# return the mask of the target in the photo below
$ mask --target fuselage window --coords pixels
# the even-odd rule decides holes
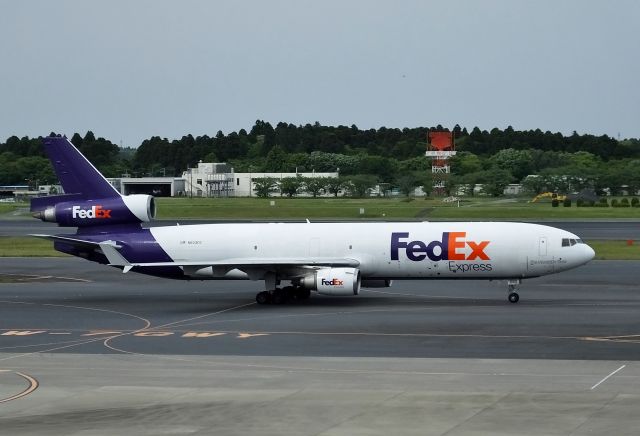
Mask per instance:
[[[562,247],[566,247],[570,246],[570,243],[568,238],[562,238]]]

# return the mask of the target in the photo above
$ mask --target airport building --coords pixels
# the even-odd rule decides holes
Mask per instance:
[[[187,169],[182,176],[185,182],[186,195],[197,197],[250,197],[255,196],[255,180],[263,178],[271,178],[277,181],[290,177],[314,178],[339,177],[339,172],[319,172],[268,173],[260,172],[236,173],[232,167],[225,163],[205,163],[201,161],[197,167]],[[280,195],[277,191],[271,195]]]
[[[181,177],[145,177],[137,178],[131,177],[111,178],[107,179],[117,191],[124,195],[137,194],[147,194],[159,197],[175,197],[179,196],[200,197],[250,197],[255,196],[255,183],[258,178],[271,178],[278,181],[288,177],[301,177],[305,178],[320,177],[338,177],[339,173],[335,172],[273,173],[256,172],[242,173],[236,173],[230,165],[225,163],[207,163],[200,161],[196,167],[190,168],[183,172]],[[272,195],[279,195],[277,189]],[[301,196],[307,195],[301,192]]]
[[[130,177],[123,177],[121,178],[108,178],[109,183],[119,192],[124,195],[137,194],[146,194],[158,197],[167,197],[182,196],[186,195],[185,190],[185,181],[179,177],[142,177],[138,178]]]

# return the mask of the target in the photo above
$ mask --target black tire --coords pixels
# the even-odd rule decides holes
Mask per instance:
[[[295,295],[297,299],[301,300],[305,300],[309,298],[311,294],[311,291],[308,289],[302,288],[298,288],[296,291]]]
[[[271,297],[268,291],[261,291],[263,292],[259,292],[256,296],[256,302],[259,304],[269,304],[271,301]]]
[[[271,300],[273,304],[283,304],[285,303],[287,299],[286,297],[286,293],[279,289],[276,289],[273,293],[271,297]]]
[[[295,292],[295,288],[292,286],[289,286],[282,288],[281,291],[285,297],[286,300],[294,299],[296,294]]]
[[[519,297],[518,293],[514,292],[513,292],[508,295],[509,302],[513,303],[517,303],[519,301]]]

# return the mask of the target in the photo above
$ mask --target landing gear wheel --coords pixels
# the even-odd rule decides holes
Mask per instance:
[[[513,292],[508,295],[509,302],[513,303],[517,303],[519,300],[519,294],[515,292]]]
[[[287,296],[286,292],[280,289],[277,289],[273,291],[271,298],[272,303],[275,304],[283,304],[287,301]]]
[[[271,297],[270,293],[266,291],[261,291],[263,292],[259,292],[256,296],[256,302],[259,304],[269,304],[271,301]]]
[[[299,288],[296,290],[295,297],[300,300],[305,300],[309,298],[311,294],[311,291],[308,289],[303,288]]]

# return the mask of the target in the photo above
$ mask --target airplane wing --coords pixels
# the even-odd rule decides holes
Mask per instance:
[[[189,267],[196,268],[217,267],[231,267],[239,269],[247,268],[292,267],[335,267],[339,266],[348,267],[357,267],[361,264],[358,260],[350,258],[326,258],[322,257],[298,258],[238,258],[191,261],[155,262],[140,263],[127,260],[118,250],[120,246],[114,241],[109,240],[100,242],[94,242],[63,236],[39,234],[32,234],[32,236],[66,243],[87,248],[100,249],[107,259],[110,266],[122,266],[124,274],[134,267]]]

